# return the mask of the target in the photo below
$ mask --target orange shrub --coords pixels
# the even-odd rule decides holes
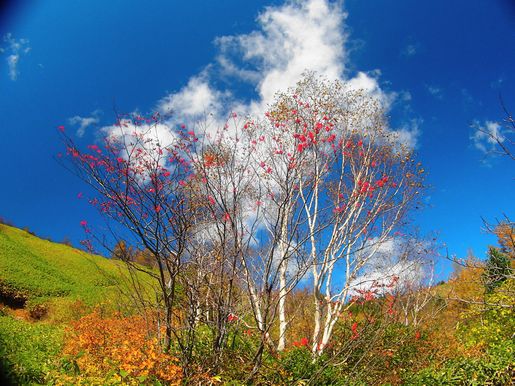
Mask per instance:
[[[162,352],[157,338],[150,336],[148,327],[144,319],[138,316],[123,317],[118,314],[108,317],[103,317],[97,310],[73,323],[68,332],[63,354],[70,356],[75,362],[82,376],[99,378],[114,372],[117,376],[128,381],[136,379],[143,383],[147,380],[156,379],[175,385],[180,383],[183,376],[182,369],[177,364],[177,359]]]

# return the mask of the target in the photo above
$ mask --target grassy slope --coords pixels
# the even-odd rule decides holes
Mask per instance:
[[[59,352],[65,320],[70,319],[74,303],[79,300],[90,306],[116,299],[118,286],[124,284],[124,266],[119,262],[106,259],[100,256],[88,254],[68,246],[43,240],[17,228],[0,224],[0,292],[7,296],[27,300],[26,309],[41,303],[47,305],[49,310],[48,315],[40,321],[29,320],[7,309],[0,313],[0,363],[17,383],[42,382],[48,365]]]
[[[111,290],[123,282],[121,271],[123,265],[96,255],[91,255],[68,246],[40,239],[22,230],[0,224],[0,285],[15,292],[31,301],[40,298],[62,297],[79,298],[91,305],[97,303]]]

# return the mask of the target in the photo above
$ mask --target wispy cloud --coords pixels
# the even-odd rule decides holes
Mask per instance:
[[[406,57],[411,57],[416,55],[419,49],[419,45],[415,43],[416,44],[407,44],[401,51],[401,55],[405,56]]]
[[[98,124],[100,120],[100,116],[102,112],[99,110],[94,110],[90,116],[80,117],[82,116],[77,115],[68,119],[68,122],[72,125],[77,126],[77,130],[76,134],[78,137],[82,137],[84,135],[87,128]]]
[[[426,84],[425,87],[428,93],[437,99],[443,99],[443,89],[440,87],[436,85],[430,84]]]
[[[498,89],[502,88],[504,84],[506,79],[504,75],[502,75],[495,79],[494,81],[490,82],[490,87],[493,89]]]
[[[413,37],[408,37],[404,42],[404,44],[400,51],[400,56],[404,57],[409,58],[413,57],[419,53],[421,48],[421,44]]]
[[[492,121],[487,120],[482,123],[477,120],[475,120],[472,125],[474,131],[470,138],[475,148],[485,154],[494,154],[497,152],[497,148],[498,144],[502,144],[505,140],[505,135],[503,134],[502,127],[499,123]]]
[[[3,46],[0,50],[0,53],[7,55],[6,59],[8,67],[8,73],[9,77],[13,82],[17,79],[19,74],[18,67],[21,57],[29,52],[32,49],[29,45],[29,40],[25,39],[15,39],[10,32],[3,37]]]
[[[401,100],[404,102],[408,102],[412,100],[412,96],[410,92],[405,90],[399,92],[400,101]]]

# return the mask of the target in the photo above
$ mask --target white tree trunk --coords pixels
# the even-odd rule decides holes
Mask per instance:
[[[278,352],[284,350],[286,343],[286,332],[287,328],[286,309],[286,297],[288,292],[287,285],[287,280],[288,258],[289,249],[286,241],[288,236],[288,222],[290,213],[287,209],[284,214],[280,237],[279,248],[280,263],[279,270],[279,302],[278,306],[279,316],[279,339],[277,348]]]
[[[286,277],[286,272],[287,268],[286,265],[286,261],[282,261],[280,269],[280,276],[279,305],[279,339],[278,343],[277,350],[280,351],[284,350],[286,342],[286,331],[287,327],[286,312],[286,299],[287,291],[286,284],[287,286]]]

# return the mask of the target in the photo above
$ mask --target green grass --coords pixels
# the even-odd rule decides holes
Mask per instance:
[[[15,384],[40,384],[44,383],[46,374],[49,370],[56,366],[56,361],[62,345],[63,331],[62,327],[55,325],[43,323],[30,323],[20,320],[16,320],[9,316],[0,316],[0,364],[5,371],[8,378]]]
[[[100,256],[89,254],[66,245],[43,240],[19,229],[0,224],[0,289],[13,292],[33,302],[38,298],[67,297],[80,299],[88,304],[95,304],[100,302],[105,298],[106,294],[111,292],[124,282],[122,272],[126,272],[123,263],[110,260]]]
[[[17,228],[0,224],[0,294],[6,304],[11,298],[25,301],[25,310],[14,311],[0,306],[0,338],[0,364],[15,384],[41,384],[52,367],[56,366],[63,341],[63,334],[67,322],[78,317],[83,308],[88,309],[103,303],[107,308],[114,307],[122,301],[120,289],[127,288],[127,270],[124,263],[84,252],[69,246],[41,239]],[[28,311],[38,305],[47,308],[47,314],[39,321],[30,320]],[[149,278],[140,274],[142,281]]]

